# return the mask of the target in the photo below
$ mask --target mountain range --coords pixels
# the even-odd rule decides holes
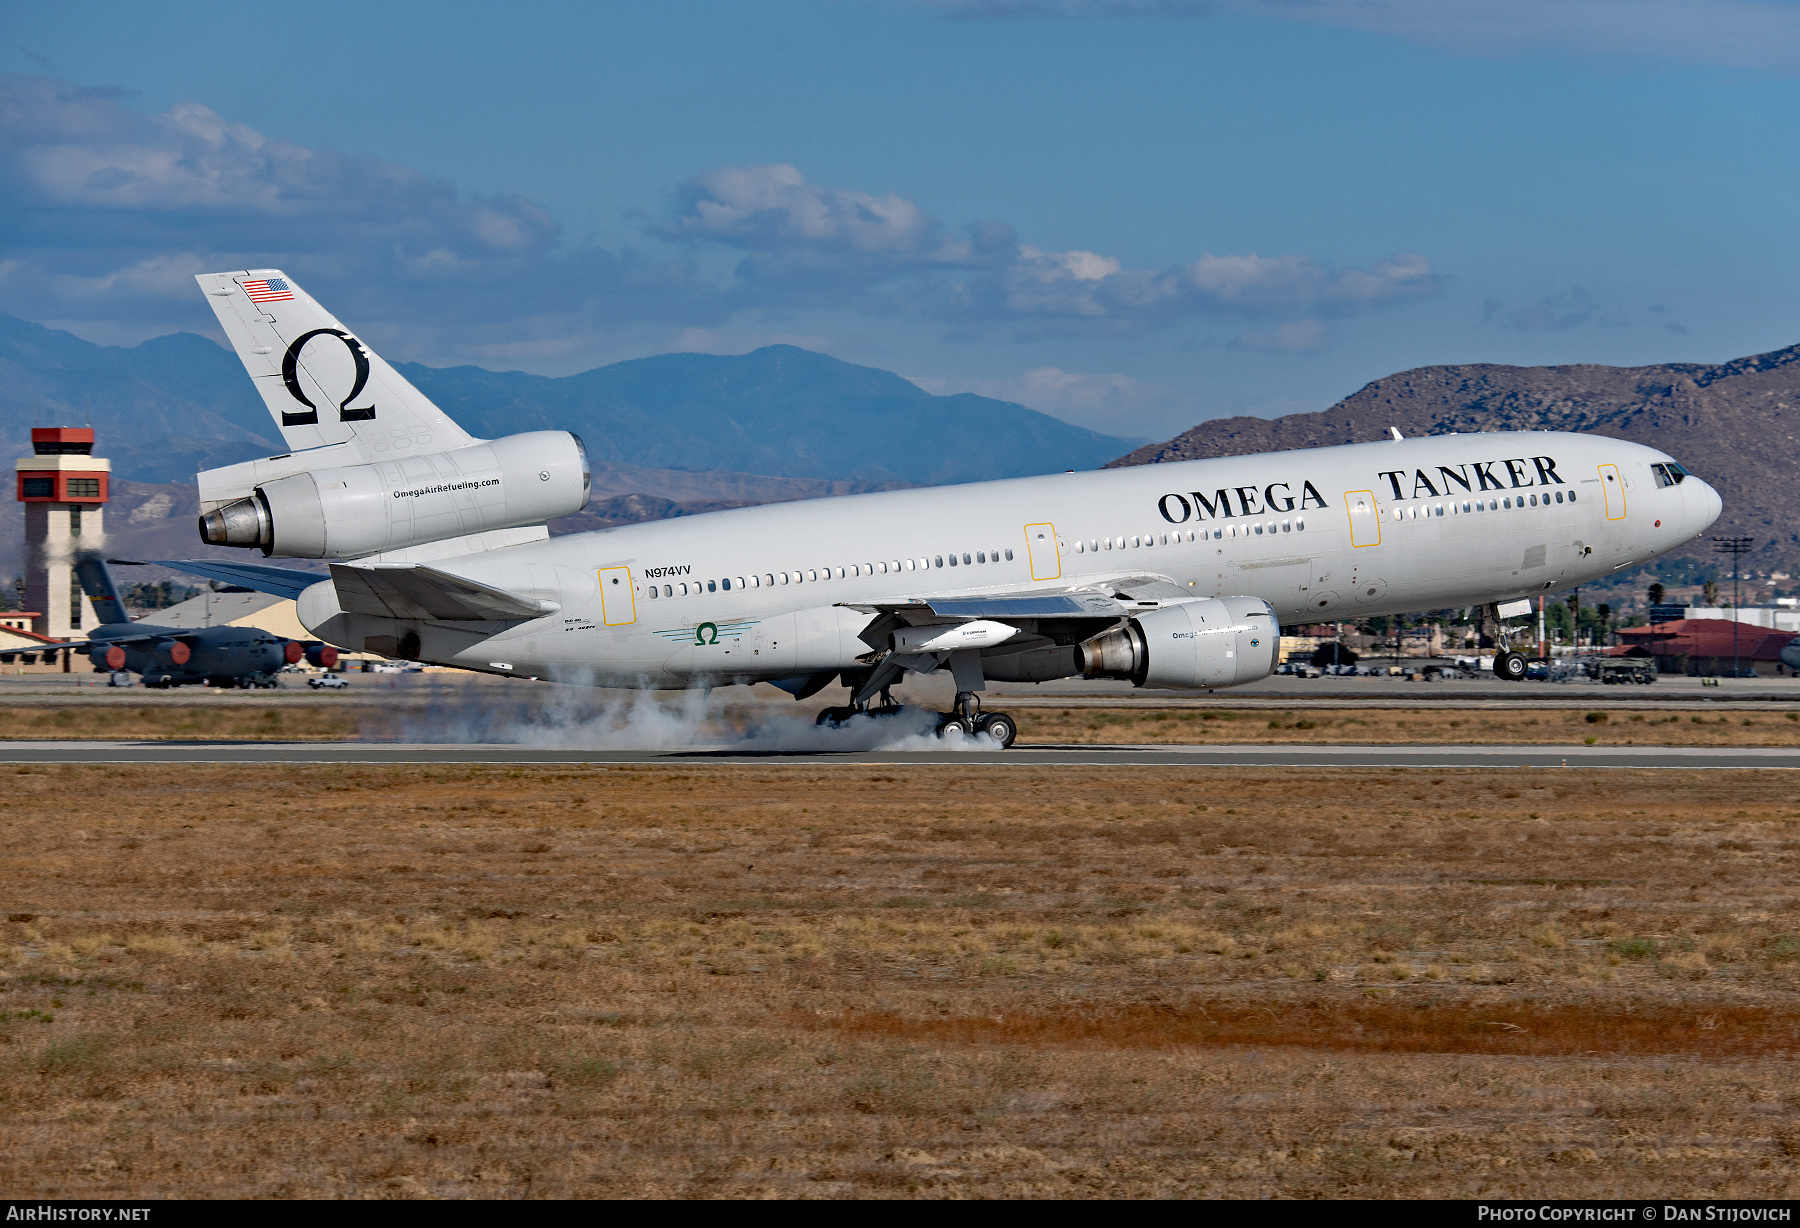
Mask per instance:
[[[1088,431],[1017,404],[970,394],[934,396],[896,374],[779,344],[743,355],[665,354],[558,378],[464,367],[441,369],[403,362],[397,369],[471,433],[488,438],[538,429],[570,430],[582,436],[593,461],[677,471],[719,470],[792,479],[876,484],[947,484],[1099,466],[1134,442]],[[188,482],[197,470],[282,451],[284,446],[236,356],[204,337],[178,332],[129,348],[96,345],[61,331],[0,314],[0,446],[24,447],[31,424],[94,424],[118,474],[133,481]]]

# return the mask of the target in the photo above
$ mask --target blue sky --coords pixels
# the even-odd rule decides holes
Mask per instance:
[[[1800,342],[1800,262],[1795,253],[1800,5],[1789,0],[1212,0],[762,0],[758,2],[318,4],[299,10],[67,1],[6,3],[0,103],[0,309],[112,343],[211,325],[190,274],[244,265],[285,267],[390,357],[560,373],[674,348],[734,352],[784,340],[900,372],[935,390],[985,391],[1121,436],[1164,437],[1206,417],[1322,408],[1369,380],[1418,364],[1714,361]]]

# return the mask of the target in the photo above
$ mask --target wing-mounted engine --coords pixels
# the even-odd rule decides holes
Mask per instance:
[[[200,517],[200,535],[207,544],[261,549],[264,556],[300,558],[356,558],[489,531],[537,525],[580,511],[588,502],[591,476],[585,449],[579,437],[567,432],[528,432],[432,454],[298,472],[259,482],[246,495],[208,510]],[[203,497],[211,474],[200,475]]]
[[[1127,679],[1137,686],[1183,688],[1226,687],[1256,681],[1272,673],[1279,655],[1279,624],[1269,603],[1247,596],[1186,601],[1143,612],[1079,646],[1078,657],[1083,677]]]

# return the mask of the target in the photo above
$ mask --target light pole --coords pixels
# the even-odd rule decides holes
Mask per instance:
[[[1733,637],[1734,657],[1733,678],[1739,674],[1739,615],[1741,608],[1739,597],[1739,557],[1749,550],[1754,537],[1713,537],[1713,551],[1731,556],[1733,572]]]

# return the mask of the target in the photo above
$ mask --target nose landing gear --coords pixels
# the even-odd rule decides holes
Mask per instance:
[[[1496,654],[1493,664],[1493,671],[1498,678],[1508,681],[1519,681],[1525,678],[1527,671],[1527,661],[1523,654],[1512,650],[1507,650]]]

